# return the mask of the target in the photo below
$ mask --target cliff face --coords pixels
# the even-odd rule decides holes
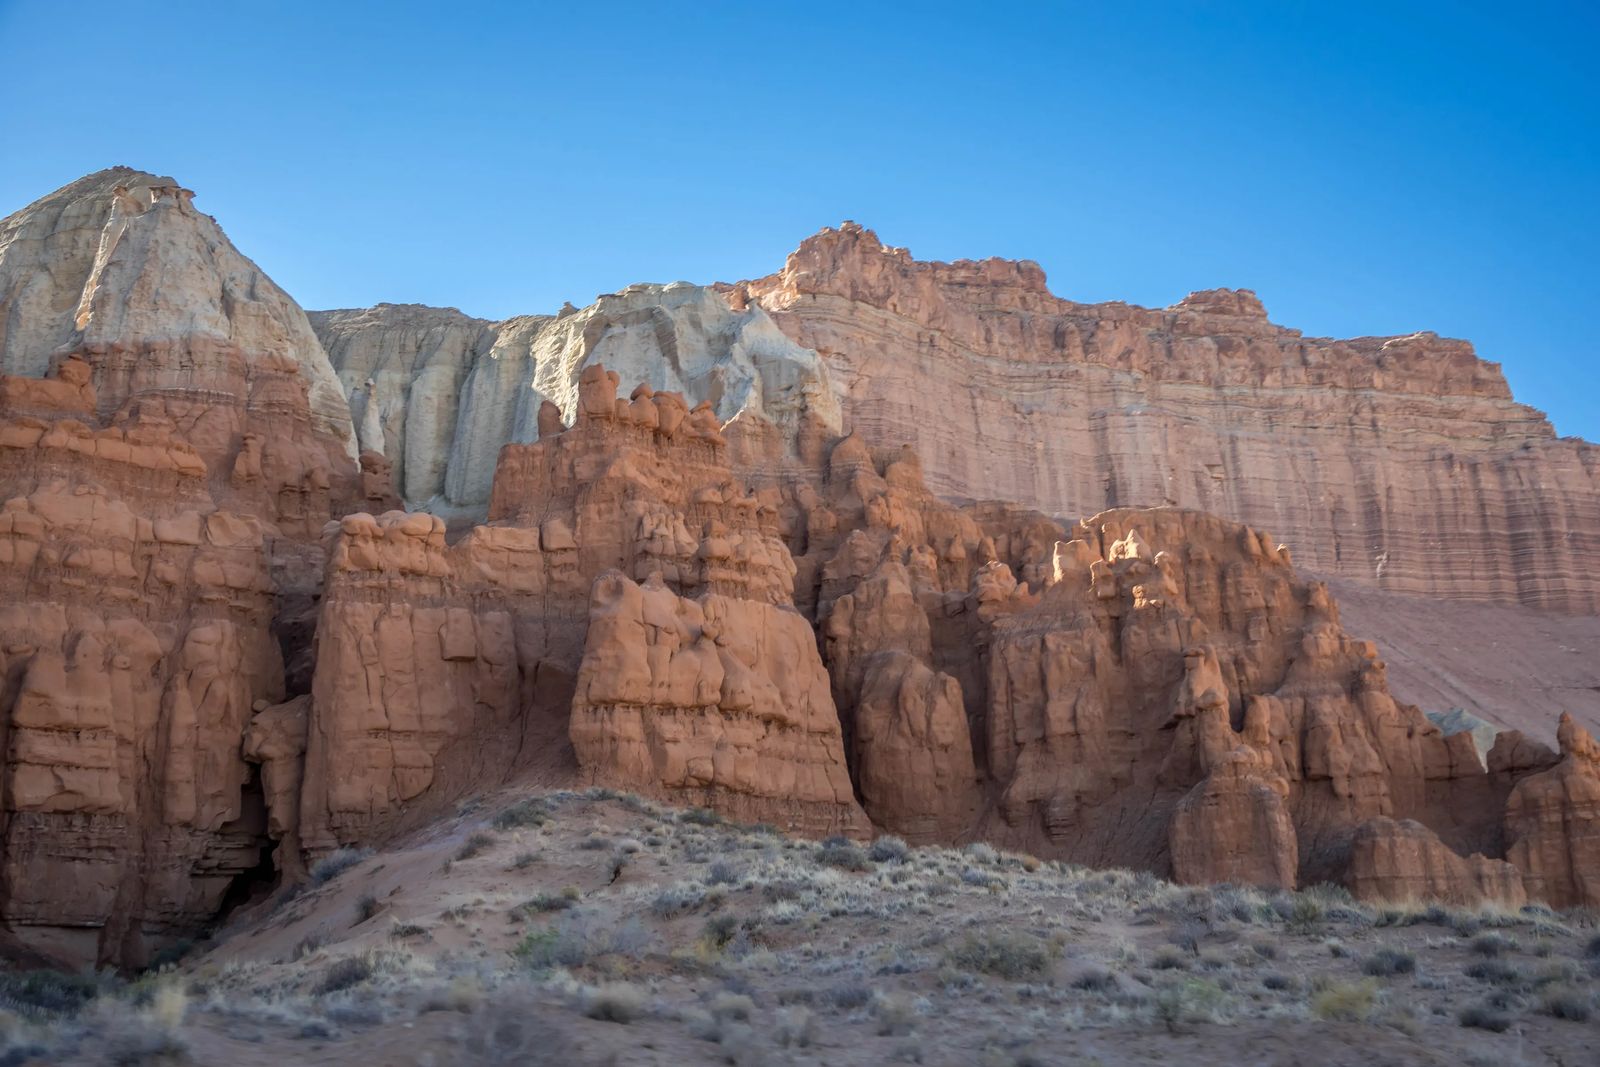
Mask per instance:
[[[409,504],[447,515],[483,517],[500,446],[537,440],[537,412],[548,399],[570,420],[576,413],[578,379],[585,367],[602,362],[630,382],[682,393],[691,405],[708,401],[723,422],[744,410],[765,417],[792,439],[804,411],[837,431],[840,418],[826,369],[816,355],[791,342],[758,306],[736,311],[716,292],[682,282],[666,286],[641,284],[601,297],[587,308],[493,322],[469,318],[452,309],[383,305],[366,310],[313,312],[311,317],[348,396],[362,447],[381,452],[394,463],[396,484]]]
[[[1395,697],[1376,647],[1345,632],[1331,595],[1258,527],[1184,507],[1115,508],[1078,523],[1055,518],[1056,491],[1151,494],[1193,460],[1222,510],[1277,509],[1318,570],[1345,571],[1351,515],[1367,540],[1401,530],[1364,582],[1573,608],[1592,604],[1595,492],[1590,445],[1558,441],[1464,345],[1431,339],[1313,342],[1271,325],[1248,292],[1201,293],[1166,311],[1072,305],[1050,296],[1030,264],[918,264],[854,228],[808,241],[781,276],[726,289],[638,286],[559,315],[487,323],[439,309],[387,307],[317,316],[330,366],[294,304],[239,255],[175,182],[119,169],[79,181],[0,223],[5,373],[0,398],[0,952],[136,966],[234,901],[299,878],[317,856],[426,825],[473,793],[512,781],[610,784],[810,833],[896,832],[916,841],[989,840],[1083,862],[1134,865],[1182,880],[1292,885],[1339,878],[1364,895],[1600,905],[1593,869],[1600,752],[1578,720],[1562,719],[1557,750],[1504,731],[1486,753]],[[398,509],[394,474],[414,502],[482,523],[451,537],[444,516]],[[1523,495],[1461,472],[1523,470]],[[1528,665],[1465,629],[1508,678]],[[962,505],[950,498],[972,487],[1021,499]],[[1450,668],[1438,691],[1478,686]],[[1582,673],[1549,672],[1554,693]]]
[[[725,288],[735,306],[758,302],[791,337],[822,354],[839,389],[848,427],[875,446],[914,444],[934,492],[954,497],[1015,499],[1054,514],[1083,515],[1114,506],[1166,504],[1206,510],[1271,529],[1294,548],[1303,566],[1393,592],[1508,601],[1591,614],[1600,603],[1600,447],[1557,437],[1541,413],[1513,401],[1498,366],[1477,359],[1470,345],[1425,333],[1395,338],[1318,339],[1272,324],[1252,292],[1225,290],[1197,293],[1166,309],[1077,304],[1049,294],[1041,269],[1026,261],[923,263],[848,223],[806,240],[778,274]]]

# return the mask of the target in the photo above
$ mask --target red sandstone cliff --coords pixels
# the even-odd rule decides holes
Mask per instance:
[[[1542,414],[1513,400],[1498,366],[1478,359],[1469,344],[1426,333],[1391,338],[1321,339],[1275,325],[1247,289],[1198,292],[1166,309],[1075,303],[1050,294],[1037,264],[999,260],[923,263],[850,222],[806,239],[778,274],[725,288],[734,304],[757,301],[792,338],[821,354],[842,394],[847,426],[877,448],[911,443],[923,458],[932,490],[952,497],[1016,500],[1054,514],[1081,515],[1116,506],[1165,504],[1200,509],[1275,530],[1311,569],[1403,593],[1505,600],[1587,614],[1600,609],[1600,449],[1576,439],[1558,439]]]

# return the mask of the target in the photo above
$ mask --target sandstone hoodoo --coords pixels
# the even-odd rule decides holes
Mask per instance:
[[[809,238],[777,275],[729,286],[640,285],[555,314],[486,322],[449,310],[394,305],[308,315],[241,255],[177,182],[118,167],[83,179],[0,221],[0,948],[16,958],[129,966],[285,884],[340,847],[382,845],[501,785],[605,785],[811,835],[894,833],[916,844],[982,841],[1085,864],[1133,867],[1181,880],[1291,888],[1332,880],[1367,898],[1600,906],[1600,756],[1582,707],[1535,737],[1468,715],[1430,717],[1391,688],[1380,645],[1345,630],[1327,579],[1351,582],[1372,597],[1422,593],[1592,614],[1600,603],[1600,451],[1554,434],[1467,345],[1430,336],[1323,341],[1271,324],[1253,292],[1211,289],[1159,310],[1060,300],[1033,263],[920,263],[853,224]]]

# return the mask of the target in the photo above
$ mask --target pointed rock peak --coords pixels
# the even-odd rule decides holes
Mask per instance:
[[[1560,717],[1557,735],[1561,754],[1565,757],[1573,757],[1600,764],[1600,747],[1589,732],[1579,725],[1570,714],[1564,712]]]
[[[1242,289],[1217,288],[1192,292],[1172,307],[1176,309],[1194,311],[1209,314],[1230,315],[1265,320],[1268,312],[1254,290]]]

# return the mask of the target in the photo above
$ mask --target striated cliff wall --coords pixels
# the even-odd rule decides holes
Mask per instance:
[[[1478,360],[1469,344],[1425,333],[1393,338],[1320,339],[1272,323],[1249,290],[1199,292],[1166,309],[1072,302],[1051,295],[1037,264],[1007,261],[920,262],[853,223],[806,239],[777,275],[724,287],[735,307],[758,302],[794,339],[822,355],[840,392],[847,425],[876,447],[913,443],[935,492],[952,497],[1012,499],[1060,516],[1084,515],[1115,506],[1166,504],[1200,509],[1272,528],[1310,569],[1394,592],[1508,601],[1586,614],[1600,608],[1600,448],[1577,439],[1558,439],[1542,414],[1513,400],[1497,365]]]
[[[348,394],[361,447],[384,453],[395,465],[396,484],[409,504],[449,516],[483,518],[500,445],[536,441],[538,408],[549,400],[570,420],[576,413],[578,379],[585,367],[602,362],[631,382],[682,393],[691,406],[707,401],[723,422],[744,410],[764,416],[792,439],[804,411],[837,431],[840,417],[825,367],[816,356],[788,339],[758,306],[735,312],[717,292],[680,282],[668,286],[637,284],[581,310],[568,307],[556,315],[523,316],[499,322],[472,319],[453,309],[384,305],[365,310],[312,312],[311,319]]]
[[[382,842],[504,782],[605,783],[810,833],[897,833],[915,841],[989,840],[1075,861],[1132,865],[1181,879],[1291,886],[1338,878],[1363,895],[1592,905],[1600,750],[1577,718],[1561,718],[1553,749],[1511,730],[1480,750],[1394,695],[1377,647],[1346,632],[1326,585],[1296,570],[1287,548],[1236,516],[1262,510],[1295,536],[1296,558],[1358,590],[1363,620],[1390,626],[1398,590],[1593,610],[1594,448],[1557,440],[1463,344],[1431,338],[1315,342],[1270,324],[1249,293],[1216,291],[1162,311],[1060,302],[1030,264],[919,264],[853,226],[808,240],[781,275],[724,289],[640,285],[562,314],[489,323],[415,306],[318,315],[327,361],[300,310],[238,253],[176,183],[120,168],[86,178],[0,222],[0,321],[6,367],[0,391],[0,954],[136,967],[228,906],[304,876],[308,863],[336,847]],[[1440,644],[1477,648],[1503,679],[1550,666],[1543,701],[1585,681],[1566,643],[1524,663],[1488,634],[1442,627],[1407,652],[1406,672],[1449,694],[1477,688]],[[400,510],[390,479],[438,513]],[[1129,495],[1164,506],[1100,509]],[[1182,508],[1189,485],[1213,512]]]

